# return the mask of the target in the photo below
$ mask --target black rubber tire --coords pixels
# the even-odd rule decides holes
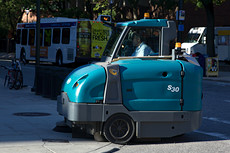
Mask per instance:
[[[22,88],[23,83],[23,79],[22,72],[20,71],[15,72],[17,73],[17,78],[15,78],[14,87],[17,91],[19,89]]]
[[[7,86],[8,86],[8,80],[9,80],[7,75],[5,76],[4,87]]]
[[[21,88],[21,82],[18,80],[16,80],[14,86],[15,89],[17,90]]]
[[[14,85],[15,84],[11,81],[8,81],[8,85],[9,89],[13,89]]]
[[[125,144],[130,141],[133,137],[135,132],[135,128],[134,121],[128,116],[124,114],[116,114],[111,117],[105,122],[103,130],[105,138],[109,141],[113,143],[120,144]]]

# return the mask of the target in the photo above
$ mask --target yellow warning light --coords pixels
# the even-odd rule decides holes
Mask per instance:
[[[175,48],[181,48],[181,44],[182,43],[178,42],[175,44]]]
[[[108,21],[108,17],[104,17],[104,19],[103,17],[104,21]]]
[[[148,13],[144,13],[144,18],[147,19],[145,18],[150,18],[150,14]]]
[[[100,19],[103,23],[103,21],[107,21],[107,22],[111,21],[111,17],[107,15],[100,15]]]

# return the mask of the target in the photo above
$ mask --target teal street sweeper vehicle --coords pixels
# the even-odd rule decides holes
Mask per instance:
[[[198,129],[201,123],[202,97],[202,68],[197,64],[195,60],[181,53],[179,46],[175,49],[171,50],[173,42],[176,36],[176,26],[174,22],[163,19],[140,19],[142,20],[118,23],[113,27],[113,31],[105,49],[101,61],[82,66],[77,68],[70,73],[63,82],[61,94],[58,98],[58,104],[57,109],[60,115],[64,116],[65,123],[72,128],[80,128],[93,135],[96,140],[100,141],[104,138],[113,143],[123,144],[129,142],[133,137],[140,138],[161,138],[177,136]]]

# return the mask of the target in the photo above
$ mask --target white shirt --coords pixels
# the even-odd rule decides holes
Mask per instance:
[[[134,56],[139,57],[151,55],[153,52],[151,48],[147,45],[142,42],[137,48],[136,46],[135,52],[131,55]]]

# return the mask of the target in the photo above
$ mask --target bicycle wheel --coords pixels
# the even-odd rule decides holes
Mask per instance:
[[[8,75],[5,76],[4,87],[7,85],[8,85],[8,81],[7,78],[8,80]]]
[[[14,85],[14,80],[13,82],[9,76],[8,78],[8,85],[9,89],[13,89]]]
[[[10,89],[14,88],[15,80],[15,71],[13,70],[9,70],[8,73],[8,85],[9,89]]]

